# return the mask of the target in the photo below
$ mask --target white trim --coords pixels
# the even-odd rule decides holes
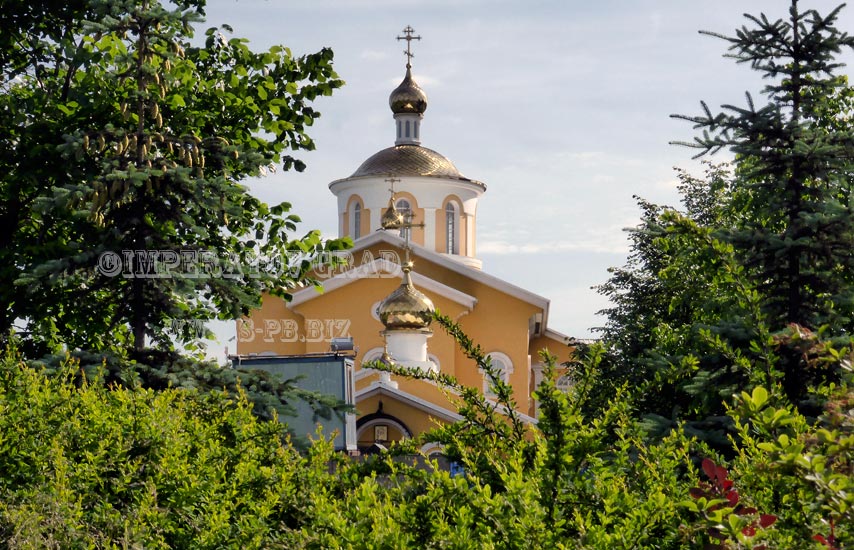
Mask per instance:
[[[494,367],[494,362],[499,361],[505,367],[498,370],[499,376],[504,383],[509,384],[510,382],[510,376],[515,370],[512,360],[505,353],[498,351],[494,351],[485,354],[486,357],[490,357]],[[496,396],[490,389],[491,385],[491,380],[486,373],[484,369],[478,368],[483,378],[483,387],[482,389],[484,396],[488,398]]]
[[[445,448],[443,444],[436,442],[428,442],[422,446],[419,450],[424,455],[429,457],[430,453],[438,452],[442,452]]]
[[[545,326],[548,318],[548,309],[550,301],[546,298],[495,277],[484,272],[467,266],[460,262],[427,249],[415,243],[411,243],[412,252],[417,256],[457,273],[463,275],[525,302],[534,305],[543,309],[543,326]],[[402,239],[386,231],[375,231],[358,242],[349,252],[353,253],[381,242],[402,248],[404,244]]]
[[[367,278],[376,277],[378,273],[399,274],[401,269],[398,264],[382,258],[378,258],[367,264],[362,264],[357,267],[334,276],[322,282],[323,291],[319,291],[313,287],[306,287],[293,293],[292,300],[286,304],[289,309],[293,308],[327,293],[330,293],[351,283]],[[419,273],[412,271],[411,276],[414,286],[433,292],[472,310],[477,303],[477,299],[467,294],[429,278]]]
[[[384,349],[383,347],[374,347],[364,353],[360,362],[358,371],[355,374],[355,380],[360,380],[369,376],[379,374],[381,371],[374,369],[362,367],[362,363],[377,360],[382,356]]]
[[[425,247],[431,251],[435,251],[436,239],[436,215],[437,209],[434,207],[424,207],[424,221],[423,219],[424,227],[424,237]]]
[[[568,345],[569,336],[559,332],[550,328],[547,328],[543,335],[547,338],[557,341],[563,344]]]
[[[360,434],[364,433],[364,431],[377,425],[386,424],[395,427],[402,435],[404,440],[412,438],[413,436],[409,429],[404,426],[401,422],[388,418],[377,418],[368,421],[356,430],[356,439],[358,444]]]
[[[426,175],[400,174],[399,177],[414,181],[421,179],[425,180],[425,183],[434,184],[434,180],[441,180],[450,187],[455,187],[476,192],[478,196],[482,195],[486,190],[486,184],[480,181],[464,177],[466,176],[459,177],[444,175]],[[396,175],[392,173],[381,175],[368,175],[343,178],[335,180],[328,184],[328,187],[333,194],[337,195],[342,192],[350,190],[354,187],[358,186],[366,180],[380,180],[386,177]]]
[[[376,395],[384,395],[395,398],[413,407],[426,412],[442,419],[453,422],[463,419],[463,417],[457,413],[444,408],[399,389],[378,382],[374,382],[367,387],[356,392],[355,396],[355,400],[357,408],[360,400],[366,399]]]

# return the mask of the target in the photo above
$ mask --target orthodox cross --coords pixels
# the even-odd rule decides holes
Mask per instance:
[[[391,186],[389,190],[391,193],[392,198],[394,197],[395,193],[394,186],[395,182],[400,182],[401,180],[397,178],[391,177],[386,179],[383,181],[389,182]]]
[[[407,69],[411,69],[411,58],[415,56],[411,52],[411,40],[421,40],[421,35],[413,36],[414,30],[411,26],[407,25],[403,30],[404,36],[396,36],[397,40],[407,40],[407,48],[404,53],[407,57],[407,63],[406,65]]]

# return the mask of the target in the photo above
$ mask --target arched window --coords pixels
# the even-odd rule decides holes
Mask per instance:
[[[492,368],[503,382],[508,383],[510,375],[513,371],[513,365],[508,356],[499,352],[493,352],[486,355],[491,359]],[[497,396],[493,390],[491,380],[485,371],[483,374],[484,380],[483,391],[485,396],[490,397]]]
[[[446,233],[446,251],[450,254],[458,254],[458,223],[456,207],[453,202],[448,202],[445,209],[446,219],[445,231]]]
[[[404,222],[411,222],[412,211],[410,203],[405,199],[399,199],[396,204],[396,208],[403,216]],[[400,229],[400,237],[406,239],[411,238],[410,229],[407,227]]]
[[[360,238],[361,234],[361,203],[355,202],[353,209],[353,229],[352,234],[354,240]]]
[[[409,138],[410,136],[410,121],[408,120],[406,121],[405,122],[405,137]]]

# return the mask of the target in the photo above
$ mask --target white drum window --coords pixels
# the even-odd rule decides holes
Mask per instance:
[[[353,206],[352,216],[353,224],[353,228],[351,233],[354,240],[361,237],[361,222],[362,208],[360,203],[356,202]]]
[[[450,254],[458,254],[458,231],[458,211],[453,202],[448,202],[445,209],[446,219],[445,229],[446,237],[446,251]]]
[[[412,209],[410,204],[408,200],[404,199],[399,199],[396,204],[396,208],[403,217],[405,223],[411,222],[412,213]],[[410,228],[406,227],[400,230],[400,234],[401,238],[407,239],[411,239]]]

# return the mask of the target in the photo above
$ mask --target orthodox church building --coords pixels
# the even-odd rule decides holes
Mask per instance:
[[[422,126],[429,101],[413,77],[409,44],[418,38],[408,26],[400,39],[408,41],[405,77],[389,98],[394,134],[393,145],[368,157],[350,176],[331,182],[328,187],[337,200],[339,235],[354,240],[349,267],[321,277],[323,291],[308,287],[295,291],[290,302],[266,295],[261,308],[238,324],[238,355],[283,356],[329,352],[331,337],[352,337],[355,347],[355,397],[358,445],[361,449],[414,436],[438,423],[459,420],[454,399],[431,382],[400,377],[361,366],[363,362],[383,360],[414,368],[445,373],[490,395],[489,385],[475,363],[465,356],[451,337],[430,323],[434,309],[451,318],[491,357],[492,364],[512,387],[521,417],[534,423],[538,406],[531,395],[543,374],[538,352],[545,347],[563,361],[568,355],[567,337],[548,328],[550,300],[488,274],[477,257],[477,203],[488,188],[484,183],[464,176],[448,158],[422,144]]]

